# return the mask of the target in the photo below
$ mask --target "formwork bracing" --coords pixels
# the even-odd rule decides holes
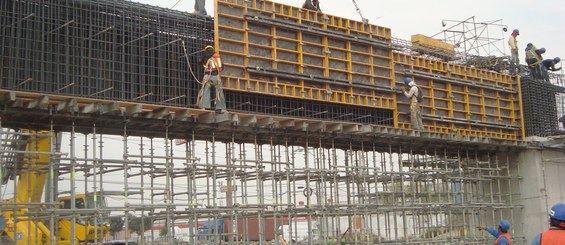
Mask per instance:
[[[290,139],[282,139],[283,144],[259,144],[216,141],[213,133],[207,140],[195,140],[193,134],[189,134],[180,144],[167,135],[167,129],[160,138],[129,136],[127,122],[121,135],[102,135],[94,125],[89,133],[78,133],[74,130],[58,135],[60,146],[45,152],[20,152],[12,148],[16,140],[23,140],[28,133],[22,131],[2,130],[3,158],[3,173],[8,174],[30,165],[18,165],[17,157],[33,159],[43,154],[51,155],[51,159],[44,168],[28,169],[32,172],[55,171],[56,175],[49,178],[51,193],[70,193],[72,197],[84,193],[94,193],[107,203],[98,202],[88,209],[75,209],[71,212],[60,208],[56,196],[46,203],[32,202],[28,212],[18,218],[45,222],[55,235],[55,224],[65,219],[107,222],[109,212],[126,217],[149,216],[155,227],[185,227],[171,230],[180,234],[160,235],[160,229],[144,232],[145,244],[183,240],[192,244],[224,240],[231,244],[272,244],[278,226],[287,225],[292,231],[292,240],[309,244],[339,244],[339,240],[346,240],[352,244],[444,244],[448,243],[483,244],[489,239],[474,227],[489,224],[503,217],[512,219],[521,206],[513,204],[520,196],[518,186],[519,177],[512,173],[514,167],[509,159],[511,153],[462,149],[456,151],[430,146],[421,154],[416,154],[411,147],[396,147],[385,142],[365,144],[359,149],[323,147],[320,138],[310,137],[301,145],[291,145]],[[3,199],[17,193],[17,181],[9,181],[3,187]],[[211,233],[202,233],[202,224],[223,225],[223,229],[210,229]],[[19,208],[2,203],[3,212]],[[256,141],[265,135],[252,135],[249,139]],[[516,224],[513,231],[519,234],[520,225]],[[278,142],[282,140],[271,137],[267,141]],[[521,237],[517,235],[512,238],[519,242]],[[56,134],[42,133],[43,137]]]

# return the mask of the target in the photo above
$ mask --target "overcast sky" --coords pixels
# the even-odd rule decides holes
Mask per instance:
[[[410,39],[411,34],[422,34],[431,36],[442,31],[442,20],[454,20],[461,21],[473,16],[476,22],[484,22],[502,19],[502,24],[508,26],[509,32],[505,33],[500,32],[491,34],[490,37],[503,37],[505,46],[511,30],[520,29],[518,40],[520,48],[520,61],[524,63],[524,54],[523,50],[529,41],[539,47],[545,47],[547,51],[543,58],[565,57],[565,2],[558,0],[535,1],[531,0],[484,0],[462,1],[435,0],[423,1],[418,0],[406,1],[400,1],[356,0],[363,16],[368,19],[370,23],[391,28],[393,36],[404,39]],[[352,0],[320,0],[320,5],[323,12],[333,15],[361,21]],[[133,0],[144,3],[169,8],[175,5],[174,9],[182,11],[193,12],[194,0]],[[304,0],[274,0],[272,1],[294,6],[301,6]],[[206,0],[208,14],[213,14],[213,0]],[[448,27],[456,22],[448,22]],[[508,47],[501,48],[508,52]]]

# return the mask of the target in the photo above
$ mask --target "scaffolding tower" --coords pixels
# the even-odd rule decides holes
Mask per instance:
[[[409,242],[413,244],[484,244],[489,239],[486,234],[478,232],[475,227],[492,224],[502,218],[514,220],[514,213],[521,208],[516,203],[521,193],[517,187],[520,177],[513,174],[517,166],[512,164],[510,151],[505,153],[467,149],[451,150],[434,147],[413,149],[409,147],[396,147],[384,141],[348,148],[322,147],[322,140],[313,136],[301,145],[292,144],[290,139],[266,139],[280,144],[257,144],[251,143],[266,135],[250,135],[250,143],[216,141],[213,132],[207,140],[196,140],[190,132],[179,145],[164,131],[162,137],[140,137],[128,135],[128,126],[125,122],[122,135],[102,135],[94,125],[89,133],[79,133],[74,130],[62,134],[60,159],[50,162],[49,169],[57,169],[55,185],[60,193],[67,191],[77,193],[120,193],[106,197],[107,205],[60,215],[63,211],[54,202],[28,218],[38,220],[49,219],[54,222],[67,218],[79,220],[103,218],[105,213],[126,217],[150,217],[151,221],[164,229],[187,224],[181,234],[160,235],[159,230],[150,230],[137,239],[145,244],[152,244],[182,240],[193,244],[224,240],[231,244],[270,244],[280,225],[289,225],[292,234],[304,234],[303,231],[292,231],[293,227],[309,227],[308,237],[299,237],[307,244],[338,244],[341,240],[355,244],[392,244]],[[223,229],[210,229],[211,233],[203,233],[197,224],[218,223],[223,220]],[[3,199],[15,194],[15,181],[11,181],[2,186]],[[24,134],[18,131],[4,130],[2,136],[4,146],[8,145],[8,138]],[[12,149],[4,147],[2,151],[2,162],[10,162]],[[519,224],[514,224],[512,231],[514,241],[520,241]],[[5,172],[18,169],[13,165],[2,164]],[[21,154],[31,157],[41,153],[26,152]],[[136,235],[126,234],[124,240],[133,239]],[[287,240],[299,241],[298,236]],[[12,208],[3,204],[3,210]]]

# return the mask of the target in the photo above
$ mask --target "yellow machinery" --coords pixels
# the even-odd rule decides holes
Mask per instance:
[[[75,225],[75,235],[78,241],[92,241],[96,240],[100,241],[106,235],[109,230],[109,225],[108,214],[103,214],[101,218],[96,219],[92,218],[85,219],[79,218]],[[101,196],[90,193],[91,194],[83,194],[75,195],[75,209],[83,209],[106,208],[106,199]],[[71,220],[61,220],[59,223],[59,232],[62,237],[70,237],[71,225]],[[58,201],[61,209],[71,209],[71,196],[66,196],[62,197],[58,197]]]
[[[58,220],[56,234],[52,234],[49,228],[40,217],[44,205],[40,204],[52,154],[51,148],[56,135],[46,132],[23,131],[15,134],[8,140],[4,139],[3,145],[11,145],[3,157],[8,159],[2,164],[9,165],[13,172],[13,178],[16,183],[14,198],[2,200],[1,210],[6,222],[5,231],[10,239],[18,245],[30,244],[41,245],[51,244],[52,240],[58,245],[71,245],[71,221],[63,219]],[[97,233],[97,240],[101,241],[109,229],[108,225],[102,223],[103,219],[98,221],[97,225],[91,221],[78,218],[75,227],[75,244],[82,244],[94,241],[94,234]],[[105,201],[102,197],[98,199],[91,195],[75,195],[75,202],[84,202],[84,208],[88,208],[98,202],[98,207],[105,207]],[[70,203],[71,196],[59,198],[62,210],[66,208],[65,203]],[[7,181],[7,172],[3,172],[3,182]]]

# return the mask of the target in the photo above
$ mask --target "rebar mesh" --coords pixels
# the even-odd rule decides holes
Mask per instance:
[[[524,125],[527,136],[540,136],[544,137],[553,135],[558,128],[557,107],[556,95],[557,93],[557,88],[549,82],[542,81],[537,79],[533,80],[529,78],[523,78],[521,84],[524,119]]]
[[[0,2],[0,18],[2,25],[0,32],[0,87],[7,89],[125,101],[134,101],[181,106],[189,106],[193,104],[198,87],[193,74],[199,79],[203,69],[197,63],[198,53],[204,46],[213,42],[213,20],[209,17],[203,17],[158,7],[119,0],[84,1],[72,0],[38,1],[32,0],[8,0]]]

